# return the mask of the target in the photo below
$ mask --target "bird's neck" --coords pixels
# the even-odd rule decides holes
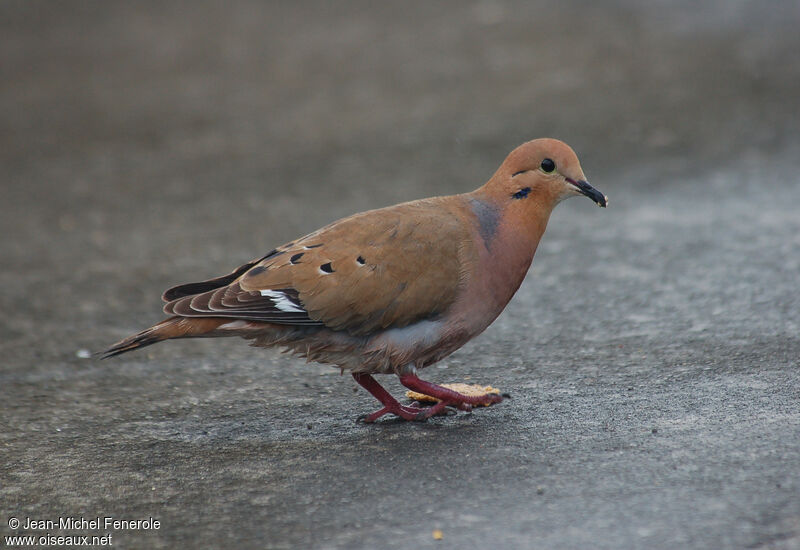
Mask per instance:
[[[509,255],[517,257],[521,260],[527,257],[527,265],[532,260],[536,247],[544,232],[555,202],[551,197],[534,194],[514,200],[505,194],[500,194],[485,186],[467,195],[473,211],[477,215],[482,238],[487,249],[494,254]]]
[[[475,281],[482,294],[493,302],[499,313],[510,300],[523,281],[532,261],[539,242],[545,230],[552,208],[550,201],[544,201],[534,195],[523,199],[510,199],[506,196],[497,196],[482,188],[466,196],[468,202],[477,219],[480,239],[477,247],[478,261],[486,267],[478,272],[483,274],[481,281]]]

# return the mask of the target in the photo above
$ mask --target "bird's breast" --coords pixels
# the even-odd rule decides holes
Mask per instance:
[[[469,263],[464,271],[469,274],[450,313],[454,320],[463,326],[473,336],[481,332],[493,322],[511,300],[523,281],[532,262],[541,235],[540,231],[520,231],[514,225],[506,223],[501,219],[494,230],[492,241],[485,240],[482,235],[477,235],[474,241],[473,254],[465,260]]]

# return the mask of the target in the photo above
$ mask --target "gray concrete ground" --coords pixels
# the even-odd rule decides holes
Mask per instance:
[[[0,382],[0,535],[10,535],[9,518],[44,520],[72,517],[155,518],[160,529],[43,528],[34,535],[110,535],[118,548],[800,548],[800,291],[800,175],[800,13],[795,2],[577,2],[285,3],[3,2],[0,6]],[[171,342],[103,363],[84,356],[160,319],[160,292],[169,285],[217,276],[281,243],[348,213],[419,197],[470,190],[485,181],[511,148],[543,134],[565,139],[577,150],[589,179],[612,199],[607,211],[576,198],[558,207],[528,278],[506,311],[486,333],[424,375],[435,382],[471,380],[496,385],[514,396],[497,407],[416,424],[388,421],[369,427],[353,421],[377,406],[373,399],[333,370],[230,340]]]

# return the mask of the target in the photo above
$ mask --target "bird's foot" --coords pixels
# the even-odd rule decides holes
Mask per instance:
[[[420,407],[415,405],[407,406],[402,405],[396,402],[388,404],[379,410],[373,413],[359,417],[359,421],[366,423],[372,423],[386,414],[393,414],[407,421],[424,421],[432,416],[441,415],[446,415],[450,410],[446,403],[441,402],[429,407]]]
[[[420,380],[414,372],[400,375],[400,382],[411,390],[439,399],[437,403],[428,407],[422,407],[416,402],[411,405],[402,405],[396,400],[369,374],[353,373],[353,378],[383,404],[383,408],[368,415],[362,416],[358,420],[367,423],[372,423],[386,414],[393,414],[405,420],[412,421],[424,421],[433,416],[450,414],[456,409],[464,411],[471,411],[473,407],[479,405],[486,406],[503,401],[503,396],[497,394],[489,393],[478,395],[466,395],[444,387]]]
[[[371,414],[360,417],[358,420],[367,423],[373,423],[379,418],[386,414],[393,414],[405,420],[412,421],[424,421],[433,416],[447,414],[452,411],[445,402],[441,402],[429,407],[420,407],[418,403],[407,406],[402,405],[396,400],[369,374],[354,373],[353,378],[383,404],[383,408]]]

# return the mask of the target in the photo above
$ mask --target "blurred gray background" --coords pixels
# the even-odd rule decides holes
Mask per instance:
[[[121,519],[156,518],[158,531],[112,531],[115,548],[800,548],[800,292],[800,175],[800,9],[796,1],[336,2],[261,3],[4,1],[0,6],[0,509],[0,535],[13,534],[7,519],[112,516]],[[415,424],[387,421],[369,427],[353,422],[378,404],[337,371],[229,340],[170,342],[102,363],[86,355],[160,319],[160,294],[167,286],[220,275],[286,241],[347,214],[410,199],[472,190],[487,180],[511,148],[540,135],[561,138],[576,149],[589,180],[611,198],[607,211],[579,198],[558,206],[526,281],[506,311],[487,332],[423,375],[433,381],[490,382],[513,396],[496,407]],[[380,380],[399,395],[398,383],[386,376]],[[108,531],[55,532],[101,536]]]

